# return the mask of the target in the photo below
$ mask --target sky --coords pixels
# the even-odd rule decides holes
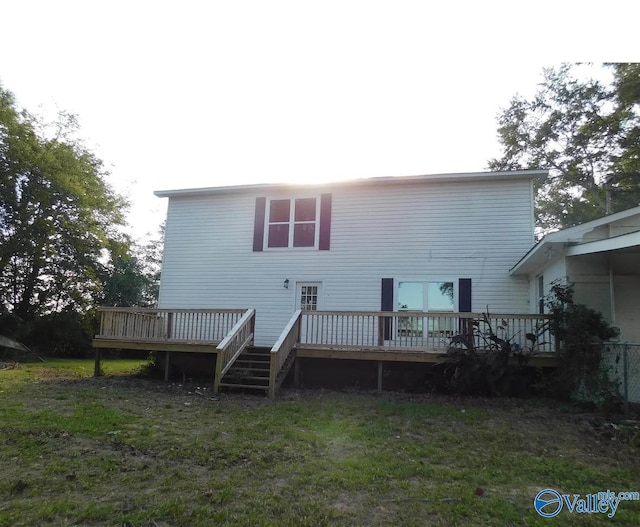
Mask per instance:
[[[637,22],[640,18],[640,2],[632,0],[515,2],[498,0],[433,2],[425,1],[271,1],[3,0],[0,9],[0,84],[14,94],[20,106],[51,119],[58,110],[77,114],[84,143],[107,165],[110,185],[130,199],[129,230],[137,239],[156,232],[166,213],[166,200],[153,196],[153,190],[278,182],[312,183],[364,177],[415,175],[486,170],[488,160],[500,155],[496,117],[514,95],[532,96],[542,78],[542,68],[566,62],[638,61]]]

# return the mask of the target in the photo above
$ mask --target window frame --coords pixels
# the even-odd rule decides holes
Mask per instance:
[[[312,281],[305,280],[295,282],[295,289],[294,310],[300,309],[301,311],[310,312],[321,311],[323,308],[323,281]],[[315,309],[302,309],[302,287],[316,287],[316,300]]]
[[[436,330],[429,328],[429,313],[444,314],[450,314],[455,317],[458,312],[459,306],[459,279],[435,277],[436,278],[400,278],[394,281],[394,311],[398,313],[407,313],[406,318],[402,317],[398,317],[395,328],[392,331],[392,335],[399,338],[421,338],[432,337],[431,332]],[[452,309],[445,311],[433,309],[429,310],[429,284],[441,284],[444,283],[453,283],[453,296]],[[417,283],[422,284],[422,296],[423,310],[418,310],[400,309],[400,285],[403,283]],[[453,335],[453,328],[445,331],[449,331]],[[427,326],[423,326],[426,322]]]
[[[294,196],[278,196],[266,198],[263,240],[263,251],[270,251],[295,250],[299,251],[319,249],[320,229],[321,196],[317,195],[298,195]],[[315,217],[313,221],[309,220],[296,221],[295,216],[295,205],[297,200],[303,200],[312,198],[315,202]],[[295,225],[314,224],[314,241],[313,245],[299,246],[294,246],[295,229]],[[288,240],[286,246],[273,247],[269,245],[270,225],[288,225]],[[289,201],[289,222],[271,222],[271,203],[275,201],[283,201],[285,200]]]
[[[405,282],[418,283],[423,283],[423,308],[420,312],[429,313],[427,312],[438,313],[457,313],[459,307],[458,303],[459,289],[458,278],[454,278],[448,277],[444,278],[438,277],[433,278],[399,278],[395,280],[394,301],[394,311],[397,312],[410,311],[400,309],[399,304],[399,298],[400,284]],[[453,283],[453,307],[451,311],[445,311],[434,309],[429,309],[428,285],[432,283]]]

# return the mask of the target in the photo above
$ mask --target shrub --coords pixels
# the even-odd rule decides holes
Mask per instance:
[[[58,313],[53,313],[40,317],[33,321],[33,327],[26,340],[26,344],[48,355],[63,357],[84,357],[89,356],[91,349],[91,340],[93,332],[93,318],[91,314],[83,314],[72,311],[65,311]]]
[[[558,367],[548,387],[550,395],[561,399],[587,402],[604,409],[611,409],[620,403],[618,383],[611,375],[603,360],[606,349],[605,342],[617,336],[618,330],[609,324],[600,313],[584,305],[573,303],[573,287],[557,280],[551,284],[551,291],[545,301],[552,318],[551,330],[558,342]]]
[[[533,394],[536,381],[537,372],[528,366],[529,359],[536,353],[541,337],[549,327],[547,323],[541,324],[534,332],[526,335],[526,346],[521,346],[515,342],[515,335],[509,335],[509,325],[505,319],[492,322],[491,315],[487,312],[477,319],[470,320],[463,331],[452,338],[447,353],[449,358],[447,362],[440,365],[435,369],[442,372],[442,378],[438,379],[439,386],[445,386],[447,390],[461,395],[510,396],[525,396]]]

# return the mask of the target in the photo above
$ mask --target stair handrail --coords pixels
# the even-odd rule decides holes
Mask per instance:
[[[277,389],[277,378],[279,373],[289,357],[290,353],[296,346],[299,341],[300,329],[300,325],[302,317],[302,310],[296,310],[290,320],[271,350],[270,357],[269,397],[273,398]]]
[[[216,368],[214,384],[214,393],[218,392],[219,386],[222,378],[235,361],[240,355],[253,341],[255,330],[255,309],[252,308],[247,310],[216,348],[217,353]]]

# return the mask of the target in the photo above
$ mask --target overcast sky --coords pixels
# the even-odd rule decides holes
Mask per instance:
[[[365,1],[125,1],[3,0],[0,10],[0,82],[31,112],[51,115],[57,108],[77,114],[86,144],[110,167],[112,185],[132,200],[132,233],[138,236],[157,229],[165,214],[166,201],[153,196],[153,190],[270,182],[316,182],[350,178],[485,170],[489,159],[498,155],[496,115],[516,93],[531,95],[541,79],[542,67],[569,61],[639,60],[638,29],[640,2],[628,0],[590,1],[450,1],[446,2]]]

